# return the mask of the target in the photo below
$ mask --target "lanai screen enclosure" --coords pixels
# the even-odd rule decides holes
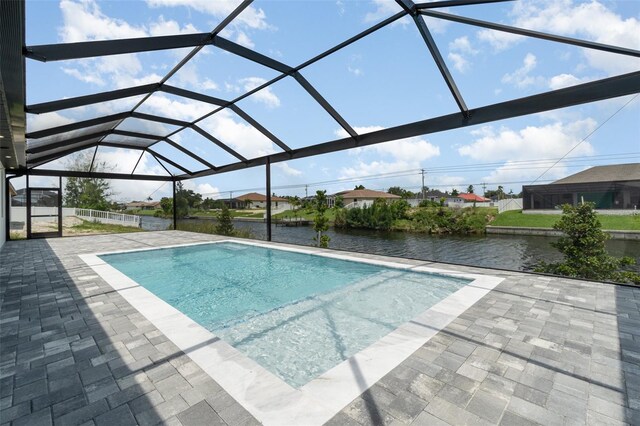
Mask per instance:
[[[428,19],[445,21],[617,55],[640,58],[639,50],[540,32],[463,16],[457,13],[463,6],[486,7],[501,0],[452,0],[417,3],[410,0],[397,0],[397,13],[391,15],[365,30],[321,53],[310,51],[308,60],[298,64],[287,64],[223,37],[224,31],[254,2],[243,0],[209,32],[125,39],[25,46],[25,1],[0,1],[1,74],[0,127],[2,155],[0,159],[8,174],[4,184],[6,218],[9,213],[8,180],[18,176],[91,177],[112,179],[172,181],[175,189],[175,182],[265,165],[267,204],[267,239],[271,239],[270,166],[275,163],[465,127],[633,94],[640,92],[640,70],[498,103],[469,108],[432,33]],[[430,56],[457,107],[450,113],[366,133],[359,133],[304,75],[306,68],[404,18],[411,20],[424,43],[414,54]],[[25,61],[55,62],[179,48],[193,49],[157,82],[98,93],[27,105],[25,94]],[[348,136],[311,145],[282,140],[238,105],[240,101],[285,79],[292,81],[308,94],[337,124]],[[172,85],[167,82],[206,46],[211,46],[277,72],[276,77],[232,99],[223,99]],[[129,173],[96,171],[93,164],[85,171],[56,170],[44,168],[46,164],[89,148],[94,148],[93,161],[100,147],[125,148],[140,151],[139,163],[144,155],[150,155],[167,173],[163,175],[142,174],[136,171],[138,163]],[[267,155],[247,157],[205,130],[200,123],[223,110],[239,117],[273,143],[275,151]],[[108,102],[137,96],[141,97],[132,108],[58,126],[31,131],[26,124],[26,114],[42,114]],[[205,103],[209,112],[191,121],[176,118],[169,109],[162,116],[143,112],[145,103],[157,92]],[[206,159],[190,146],[188,134],[198,134],[223,152],[231,161]],[[190,158],[190,166],[159,152],[158,146],[169,146]],[[149,122],[171,125],[173,129],[170,133],[156,134],[146,131]],[[431,82],[426,79],[414,85],[427,85]],[[182,143],[175,141],[178,134]],[[299,19],[312,19],[301,15]]]

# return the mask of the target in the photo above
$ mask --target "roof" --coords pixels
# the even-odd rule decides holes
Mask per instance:
[[[632,163],[628,164],[620,164],[614,165],[596,166],[553,182],[552,185],[559,184],[570,184],[585,183],[606,182],[640,180],[640,163]]]
[[[249,193],[236,197],[236,199],[241,201],[260,202],[266,202],[266,195],[261,194],[253,192]],[[272,202],[279,201],[289,201],[285,198],[274,196],[272,196],[271,199]]]
[[[405,0],[394,6],[395,13],[390,10],[380,20],[347,39],[331,40],[336,42],[309,59],[314,49],[309,47],[304,62],[285,63],[229,39],[225,30],[242,20],[242,12],[250,7],[251,1],[242,1],[223,19],[203,33],[176,34],[125,39],[92,40],[58,44],[26,45],[24,2],[0,1],[0,38],[8,43],[2,43],[0,99],[6,99],[16,113],[5,121],[7,104],[0,102],[0,146],[14,151],[17,155],[2,155],[1,161],[16,169],[13,173],[50,176],[96,177],[168,181],[195,178],[366,146],[512,118],[636,93],[640,83],[640,73],[632,72],[469,109],[464,97],[440,52],[442,48],[431,35],[425,18],[451,21],[531,38],[542,38],[558,46],[567,45],[607,52],[618,57],[637,57],[638,50],[554,35],[467,17],[457,13],[447,13],[445,7],[467,6],[477,2],[470,0],[417,3]],[[415,44],[414,35],[407,31],[406,48],[416,49],[415,55],[430,55],[436,66],[434,83],[450,91],[446,109],[417,121],[402,123],[384,129],[360,132],[351,125],[329,98],[304,77],[310,66],[328,57],[344,54],[345,48],[376,33],[376,37],[384,37],[386,33],[380,30],[410,15],[422,41]],[[25,60],[52,63],[58,61],[76,61],[113,55],[134,54],[192,47],[182,60],[155,81],[131,87],[122,87],[126,81],[117,81],[117,89],[71,97],[64,93],[58,99],[35,104],[25,104]],[[341,132],[339,139],[321,140],[317,144],[291,147],[272,132],[270,123],[263,123],[241,108],[242,100],[267,89],[284,79],[309,94],[318,109],[329,115]],[[206,47],[226,52],[229,60],[246,60],[262,71],[276,74],[270,80],[234,97],[223,99],[172,85],[174,75]],[[142,174],[135,165],[132,171],[120,172],[56,170],[39,167],[82,150],[123,148],[134,150],[161,166],[166,173]],[[240,140],[220,140],[206,125],[208,118],[215,114],[240,117],[235,123],[246,122],[251,133],[269,141],[270,150],[235,151],[245,144]],[[99,115],[78,116],[68,123],[40,129],[30,123],[25,131],[25,111],[31,114],[59,113],[134,97],[141,97],[132,107],[124,106],[111,110],[95,108]],[[144,113],[154,97],[173,96],[185,103],[200,102],[203,115],[186,119],[173,109]],[[206,155],[178,144],[178,138],[189,139],[188,134],[199,137],[214,150]],[[169,133],[158,130],[159,123],[176,127]],[[308,18],[303,7],[302,14],[291,18],[293,22]],[[359,21],[352,24],[354,34],[362,25]],[[316,120],[297,124],[304,128]],[[310,135],[317,130],[309,128]]]
[[[334,195],[339,195],[345,198],[370,199],[376,199],[380,198],[391,199],[401,199],[400,196],[381,191],[372,190],[368,189],[361,189],[357,190],[351,190],[339,192]]]
[[[17,195],[17,193],[12,183],[9,180],[9,193],[12,197]]]
[[[471,193],[460,193],[457,197],[470,202],[474,201],[477,202],[486,202],[491,201],[490,199]]]
[[[425,197],[447,197],[450,195],[445,193],[439,190],[430,190],[425,193]]]

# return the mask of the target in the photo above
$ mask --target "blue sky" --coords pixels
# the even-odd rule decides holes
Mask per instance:
[[[374,190],[396,185],[418,191],[421,179],[420,169],[426,169],[426,186],[447,190],[485,183],[488,190],[500,185],[519,193],[523,183],[550,181],[594,165],[640,161],[640,99],[628,97],[536,115],[272,165],[272,184],[279,195],[303,195],[322,188],[334,193],[361,183]],[[303,74],[359,134],[458,111],[456,106],[412,20],[405,18],[302,70]],[[545,41],[529,39],[430,18],[427,22],[469,108],[477,107],[640,69],[640,60]],[[27,1],[27,45],[124,38],[211,31],[239,1],[173,0],[121,1],[65,0],[61,1]],[[257,0],[221,35],[293,67],[399,11],[395,1],[302,0],[290,1]],[[557,0],[519,2],[451,8],[445,12],[640,50],[640,1],[609,2]],[[47,63],[27,60],[27,101],[31,104],[159,81],[190,49],[176,50]],[[290,76],[240,101],[238,105],[293,149],[345,136],[344,130]],[[208,45],[167,83],[230,100],[276,76],[276,72]],[[201,122],[202,127],[246,157],[258,157],[280,149],[233,113],[225,110]],[[186,186],[213,198],[264,187],[264,167],[260,167],[189,181]],[[133,97],[114,102],[28,117],[30,131],[130,109],[141,98]],[[213,109],[210,105],[156,92],[138,111],[193,121]],[[175,135],[173,139],[214,164],[232,163],[235,159],[189,129]],[[170,194],[170,184],[119,181],[113,183],[117,200],[157,198]],[[100,147],[98,156],[119,171],[130,173],[139,156],[139,151]],[[170,133],[174,127],[127,119],[120,128],[160,134]],[[159,152],[197,170],[201,168],[174,148],[156,145]],[[166,174],[154,159],[145,154],[136,172]],[[65,161],[55,161],[42,168],[61,168]],[[569,152],[568,158],[550,167]]]

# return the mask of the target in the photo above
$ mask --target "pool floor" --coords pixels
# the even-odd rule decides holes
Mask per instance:
[[[293,387],[301,387],[368,346],[406,322],[468,284],[469,280],[314,255],[234,243],[211,244],[118,254],[102,255],[102,259],[187,316],[246,355]]]
[[[325,423],[351,402],[393,370],[501,282],[504,278],[447,269],[440,269],[410,261],[359,255],[261,242],[232,240],[243,245],[267,248],[276,248],[283,251],[342,260],[347,262],[381,267],[386,273],[399,271],[406,274],[445,276],[469,283],[383,336],[373,343],[301,386],[293,386],[145,288],[140,284],[107,263],[100,257],[117,253],[130,257],[146,249],[78,255],[80,259],[204,371],[236,401],[262,424],[271,425],[293,424],[320,425]],[[255,334],[269,335],[271,330],[262,323],[255,330],[234,328],[241,324],[249,324],[252,318],[263,317],[280,310],[281,321],[271,317],[272,323],[283,322],[293,325],[297,318],[291,307],[315,298],[324,303],[331,302],[331,293],[341,291],[337,286],[334,290],[321,292],[296,303],[285,304],[282,308],[256,313],[239,323],[228,323],[224,328],[234,333],[234,339],[259,342]],[[378,287],[373,280],[392,281],[379,273],[365,278],[360,284],[365,287]],[[342,353],[341,340],[330,336],[334,351]],[[205,243],[190,243],[161,249],[201,245]],[[334,302],[341,302],[345,298],[335,297]],[[204,241],[227,242],[211,238]],[[359,307],[356,302],[351,309]]]

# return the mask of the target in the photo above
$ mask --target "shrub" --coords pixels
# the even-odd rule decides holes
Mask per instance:
[[[216,235],[217,234],[228,236],[234,235],[234,227],[230,213],[228,207],[224,204],[222,208],[217,215],[217,224],[215,228]]]
[[[627,257],[617,258],[609,255],[606,250],[605,242],[610,236],[602,231],[600,222],[597,217],[593,203],[585,203],[574,207],[567,204],[562,206],[563,212],[562,218],[553,225],[554,229],[561,231],[565,234],[556,242],[550,244],[564,255],[564,262],[551,263],[541,262],[535,270],[539,272],[545,272],[560,275],[597,280],[609,280],[617,282],[632,282],[640,285],[640,275],[623,269],[635,263],[634,259]]]

